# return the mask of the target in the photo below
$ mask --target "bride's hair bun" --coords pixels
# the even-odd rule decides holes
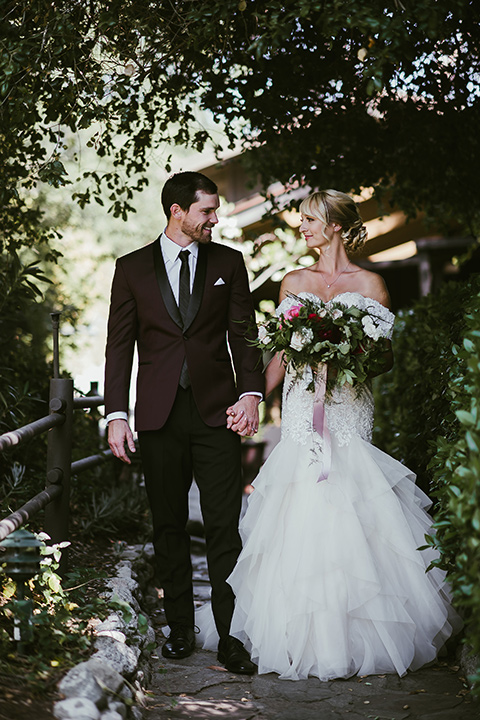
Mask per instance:
[[[300,206],[300,212],[321,219],[327,226],[331,223],[339,225],[342,229],[341,237],[347,252],[355,252],[363,246],[367,239],[367,231],[360,216],[357,205],[350,196],[339,191],[330,189],[313,193],[303,200]]]
[[[354,252],[360,249],[366,241],[368,233],[366,228],[363,224],[361,219],[360,219],[347,229],[342,231],[341,235],[346,252]]]

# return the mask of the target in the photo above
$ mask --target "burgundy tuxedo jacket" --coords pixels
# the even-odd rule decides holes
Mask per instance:
[[[237,400],[240,394],[251,391],[264,392],[264,384],[260,352],[247,343],[247,337],[255,337],[254,313],[244,261],[240,252],[216,243],[200,244],[192,294],[184,327],[167,275],[158,240],[117,260],[112,287],[106,351],[105,390],[105,412],[128,411],[130,378],[135,343],[138,351],[137,397],[135,411],[135,426],[138,431],[161,429],[168,417],[176,395],[183,361],[186,356],[193,394],[202,419],[210,426],[221,426],[226,424],[226,408]]]

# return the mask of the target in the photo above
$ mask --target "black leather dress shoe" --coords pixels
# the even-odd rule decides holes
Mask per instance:
[[[162,647],[162,654],[164,658],[177,659],[186,658],[192,654],[195,648],[195,635],[193,629],[183,626],[176,626],[171,629],[170,636],[166,641]]]
[[[256,669],[255,665],[251,660],[247,651],[238,639],[230,637],[220,640],[218,650],[217,659],[231,672],[237,674],[245,674],[249,675],[254,673]]]

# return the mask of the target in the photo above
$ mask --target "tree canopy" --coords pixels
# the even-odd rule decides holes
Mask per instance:
[[[86,169],[87,186],[75,194],[81,205],[93,198],[101,203],[106,189],[112,213],[125,217],[133,207],[132,194],[146,183],[145,170],[152,152],[162,142],[202,149],[210,137],[198,118],[197,107],[210,112],[224,129],[231,144],[240,143],[254,178],[259,173],[266,185],[273,180],[352,190],[371,185],[412,215],[421,208],[438,221],[455,219],[475,233],[479,215],[478,205],[480,8],[474,0],[366,0],[362,4],[352,0],[164,0],[154,3],[147,0],[2,0],[0,7],[0,136],[2,237],[8,248],[37,241],[47,234],[39,222],[42,213],[28,194],[39,181],[61,186],[68,181],[62,161],[68,135],[80,132],[101,156],[111,155],[113,168],[103,173]]]

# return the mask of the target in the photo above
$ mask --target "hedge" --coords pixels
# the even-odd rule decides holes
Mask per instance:
[[[434,521],[435,536],[426,539],[440,550],[440,558],[437,564],[447,571],[455,605],[465,619],[464,640],[477,656],[480,651],[480,277],[472,277],[467,283],[448,283],[435,294],[422,299],[410,310],[400,314],[394,332],[395,367],[389,374],[377,379],[375,391],[377,404],[376,423],[374,442],[387,452],[406,464],[418,474],[418,483],[434,500]],[[476,692],[480,695],[480,666],[470,679]]]

